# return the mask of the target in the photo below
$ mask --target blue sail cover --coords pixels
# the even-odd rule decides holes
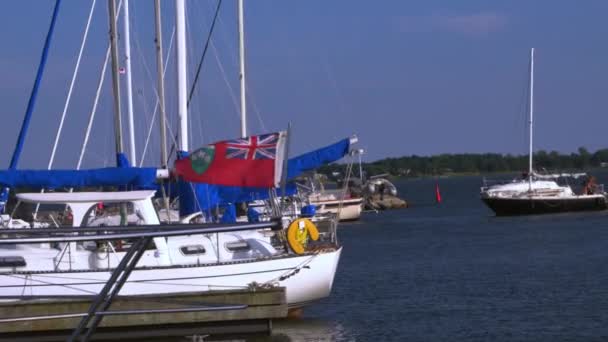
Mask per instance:
[[[228,186],[221,186],[206,184],[200,184],[184,182],[180,182],[177,187],[184,186],[178,190],[180,197],[180,216],[185,216],[199,211],[206,212],[218,206],[222,207],[232,203],[249,202],[256,200],[266,200],[270,197],[268,188],[259,188]],[[288,196],[294,195],[297,191],[297,186],[293,183],[288,183],[285,190],[285,195]],[[281,189],[276,189],[277,195],[282,196]]]
[[[249,202],[256,200],[265,200],[269,198],[269,189],[265,188],[240,187],[230,186],[220,186],[208,184],[202,184],[179,182],[184,184],[180,186],[180,215],[185,216],[200,211],[204,212],[214,207],[226,205],[230,203]],[[309,171],[338,160],[348,154],[350,147],[350,139],[347,138],[328,146],[301,155],[290,159],[289,158],[287,179],[290,180],[300,175],[304,172]],[[292,183],[288,183],[285,190],[285,195],[288,196],[294,195],[297,191],[296,185]],[[282,196],[280,189],[277,189],[277,195]]]
[[[348,138],[339,141],[331,145],[309,152],[293,158],[289,159],[288,164],[288,172],[287,179],[290,180],[300,175],[304,172],[313,170],[319,167],[339,160],[349,153],[350,145],[350,139]]]
[[[116,158],[116,162],[117,167],[122,168],[127,168],[131,167],[128,159],[124,153],[117,153]]]
[[[14,188],[19,187],[52,189],[61,188],[73,188],[103,186],[127,186],[146,189],[155,188],[156,174],[156,168],[130,168],[120,167],[118,168],[107,168],[83,170],[0,170],[0,186]]]

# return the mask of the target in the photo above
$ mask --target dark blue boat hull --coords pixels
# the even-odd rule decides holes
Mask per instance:
[[[529,215],[544,214],[567,212],[588,211],[595,211],[604,210],[608,208],[606,197],[593,197],[591,198],[552,199],[535,199],[523,198],[519,199],[503,198],[482,198],[482,201],[499,216]]]

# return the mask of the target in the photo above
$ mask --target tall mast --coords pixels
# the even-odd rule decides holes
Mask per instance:
[[[246,103],[246,85],[245,62],[244,28],[243,7],[243,0],[238,0],[238,22],[239,44],[239,52],[240,72],[239,76],[240,82],[240,92],[241,126],[241,136],[243,137],[247,136],[247,126]]]
[[[529,189],[531,192],[532,188],[533,162],[533,117],[534,109],[533,105],[534,89],[534,48],[532,48],[530,52],[530,80],[529,113],[529,170],[528,174],[529,182]]]
[[[178,110],[178,114],[180,123],[180,137],[178,151],[183,153],[188,151],[188,121],[187,100],[186,47],[186,35],[185,12],[185,0],[175,0],[176,10],[176,49],[177,61],[176,65],[177,69]]]
[[[157,76],[157,88],[159,101],[160,121],[161,155],[161,168],[166,169],[168,160],[167,155],[166,130],[166,118],[164,92],[164,81],[163,77],[164,73],[163,52],[162,43],[162,31],[160,7],[160,0],[155,0],[154,9],[155,7],[155,22],[156,36],[155,40],[156,46]]]
[[[116,18],[116,5],[115,0],[108,0],[109,9],[110,33],[112,77],[113,82],[114,110],[115,117],[114,121],[115,127],[117,165],[123,153],[122,124],[121,116],[120,95],[120,84],[118,74],[119,74],[118,59],[118,51],[116,35],[117,30],[115,18]]]
[[[53,11],[51,22],[46,37],[36,75],[35,81],[31,91],[25,115],[21,127],[16,145],[12,155],[9,167],[10,171],[16,169],[19,161],[31,119],[35,106],[37,96],[44,72],[53,34],[59,11],[61,0],[56,0]],[[0,192],[0,213],[3,213],[5,209],[5,204],[8,200],[9,193],[10,189],[8,187],[2,189]]]
[[[128,120],[130,161],[132,165],[137,165],[136,154],[135,135],[134,122],[133,105],[132,82],[131,63],[130,40],[130,27],[129,4],[129,0],[124,0],[123,27],[125,58],[126,80],[127,108]]]
[[[52,38],[60,7],[61,0],[56,0],[49,29],[47,34],[39,63],[33,88],[32,88],[26,111],[19,134],[17,143],[14,150],[10,163],[9,169],[16,169],[21,153],[31,118],[35,105],[42,78],[44,72]]]
[[[155,10],[155,18],[156,40],[155,38],[156,48],[157,74],[158,93],[160,116],[161,148],[161,169],[167,169],[168,162],[166,136],[166,119],[164,91],[164,64],[163,59],[162,36],[161,10],[160,5],[160,0],[155,0],[154,6]],[[168,197],[165,188],[163,180],[160,185],[166,216],[169,222],[171,222],[170,206]]]
[[[111,57],[112,74],[113,86],[115,123],[116,157],[117,166],[121,167],[125,166],[125,159],[123,147],[122,128],[121,102],[120,97],[119,61],[118,58],[117,32],[116,17],[117,19],[116,4],[115,0],[108,0],[109,7],[110,35]],[[127,225],[127,207],[126,203],[120,204],[120,225]]]

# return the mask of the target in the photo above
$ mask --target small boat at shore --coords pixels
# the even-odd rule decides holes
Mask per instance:
[[[337,214],[340,221],[354,221],[359,220],[362,212],[363,198],[361,197],[356,197],[344,196],[344,190],[325,190],[322,192],[315,193],[309,196],[310,203],[315,206],[320,214],[324,214],[328,213]]]
[[[326,189],[323,183],[322,176],[317,174],[313,174],[307,176],[302,180],[297,183],[299,195],[303,202],[308,203],[314,206],[317,213],[322,215],[329,214],[334,214],[338,216],[339,221],[355,221],[360,219],[361,214],[363,207],[364,198],[353,194],[346,184],[342,184],[342,187],[335,189]]]

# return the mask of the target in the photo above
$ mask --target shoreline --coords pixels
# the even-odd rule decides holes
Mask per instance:
[[[463,177],[469,177],[478,176],[482,177],[507,176],[516,176],[522,173],[522,171],[500,171],[496,172],[458,172],[438,174],[423,174],[414,176],[400,175],[393,175],[386,173],[386,178],[398,180],[411,179],[438,178]],[[564,173],[588,173],[586,174],[601,173],[608,172],[608,168],[596,167],[597,168],[586,169],[588,170],[578,169],[572,169],[560,171],[559,172]],[[552,173],[551,171],[546,173]],[[558,173],[556,170],[555,173]]]

